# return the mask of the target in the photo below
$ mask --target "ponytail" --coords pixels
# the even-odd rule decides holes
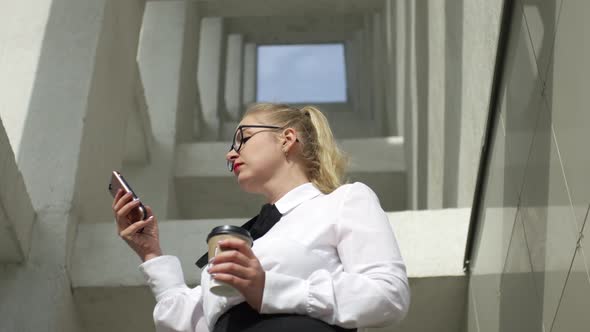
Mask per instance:
[[[347,158],[338,147],[335,141],[333,134],[326,117],[322,114],[320,110],[312,106],[306,106],[300,110],[309,115],[317,137],[317,144],[315,153],[318,161],[317,176],[312,177],[311,182],[323,192],[327,193],[331,192],[337,188],[342,184],[343,178],[348,162]]]

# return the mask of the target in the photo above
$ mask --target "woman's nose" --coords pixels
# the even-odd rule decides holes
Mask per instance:
[[[239,156],[237,152],[232,148],[231,148],[229,152],[226,155],[226,159],[227,161],[231,161],[235,159]]]

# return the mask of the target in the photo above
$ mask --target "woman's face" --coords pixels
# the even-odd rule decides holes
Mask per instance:
[[[269,181],[285,161],[281,140],[280,130],[268,128],[253,128],[246,127],[242,128],[243,136],[237,135],[236,142],[239,146],[240,137],[242,142],[239,151],[231,150],[226,154],[226,159],[234,163],[233,173],[237,177],[238,183],[243,190],[247,192],[257,193],[261,192],[262,186]],[[260,116],[248,115],[240,122],[239,126],[256,125],[268,125],[268,123],[261,121]]]

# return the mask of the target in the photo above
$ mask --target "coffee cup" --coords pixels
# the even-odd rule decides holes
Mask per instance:
[[[253,243],[252,237],[248,231],[238,226],[228,225],[224,225],[213,228],[207,237],[208,249],[208,257],[209,261],[218,254],[230,250],[235,250],[233,249],[221,249],[218,242],[223,240],[236,238],[244,241],[251,247]],[[231,286],[223,282],[211,278],[211,281],[209,287],[210,292],[216,295],[226,297],[239,295],[239,292]]]

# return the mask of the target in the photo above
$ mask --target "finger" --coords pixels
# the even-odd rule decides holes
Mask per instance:
[[[131,213],[133,209],[137,208],[139,206],[140,202],[139,200],[134,200],[136,201],[129,202],[116,212],[118,221],[124,222],[127,216]],[[140,221],[138,220],[134,220],[131,222]]]
[[[130,192],[126,193],[118,200],[118,201],[115,205],[114,209],[117,210],[118,210],[128,202],[131,200],[132,200],[132,193]]]
[[[139,200],[134,200],[127,203],[118,210],[117,209],[117,213],[118,215],[123,217],[129,215],[130,212],[134,209],[138,207],[141,203]]]
[[[229,250],[217,254],[214,258],[212,262],[214,264],[229,263],[233,263],[238,264],[242,266],[248,267],[250,264],[250,259],[240,252],[236,250]]]
[[[232,286],[241,291],[242,290],[247,288],[249,284],[250,283],[246,280],[233,275],[229,274],[218,273],[211,276],[216,280],[221,281],[226,283]]]
[[[251,270],[246,267],[237,264],[231,263],[224,263],[222,264],[216,264],[210,267],[207,271],[211,274],[228,274],[239,277],[239,278],[249,280],[253,278],[254,274]]]
[[[244,240],[233,238],[229,238],[231,239],[226,239],[219,242],[219,246],[224,250],[229,249],[233,249],[237,250],[243,254],[248,258],[255,258],[255,256],[250,247]]]
[[[115,208],[115,206],[118,201],[122,196],[123,195],[123,191],[122,189],[118,189],[115,196],[113,200],[112,207],[114,210]]]
[[[129,239],[131,235],[132,235],[139,232],[142,228],[144,228],[150,224],[155,219],[152,217],[148,218],[148,219],[136,222],[132,224],[127,227],[122,231],[119,234],[121,237]]]

